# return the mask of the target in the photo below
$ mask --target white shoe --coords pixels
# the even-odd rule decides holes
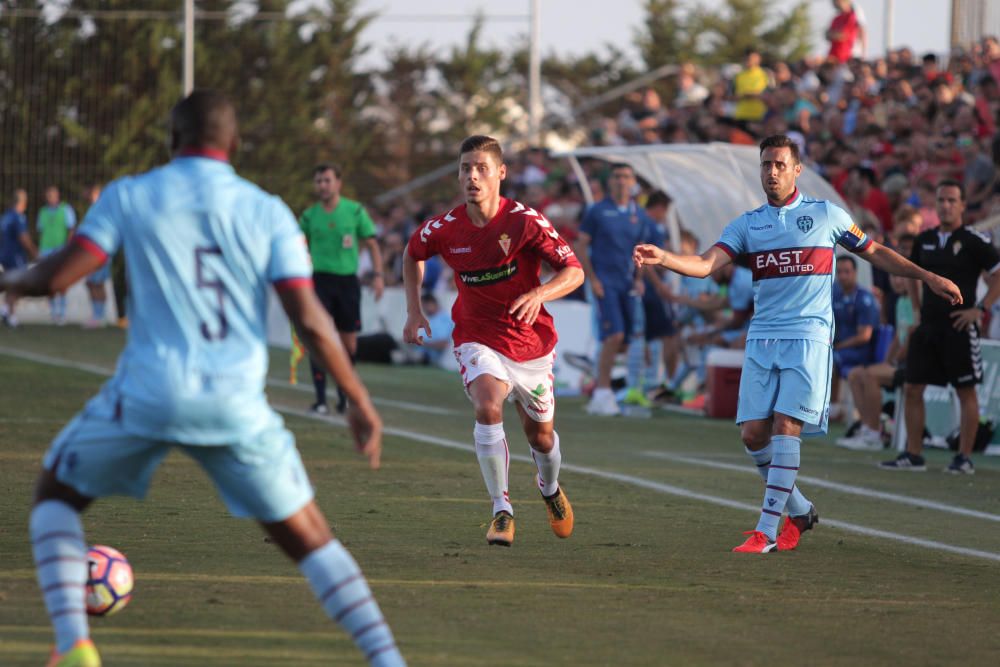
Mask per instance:
[[[835,441],[838,446],[857,451],[881,451],[884,447],[881,436],[878,432],[870,431],[865,429],[856,436],[849,438],[839,438]]]
[[[596,416],[616,416],[620,415],[620,409],[613,393],[609,390],[601,391],[596,389],[593,396],[585,409],[588,414]]]

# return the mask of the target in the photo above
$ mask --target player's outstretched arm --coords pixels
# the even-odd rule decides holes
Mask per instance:
[[[366,456],[372,469],[376,469],[380,466],[382,421],[373,404],[366,388],[356,373],[335,329],[332,319],[320,303],[311,285],[282,288],[278,292],[283,307],[300,340],[313,357],[328,371],[349,399],[347,419],[358,450]]]
[[[699,278],[703,278],[732,261],[731,256],[718,247],[714,245],[701,255],[680,255],[666,251],[656,245],[648,244],[638,244],[633,251],[633,260],[638,270],[647,265],[660,266],[680,274]]]
[[[0,274],[0,291],[10,291],[22,296],[46,296],[63,291],[81,279],[97,270],[107,258],[101,253],[86,249],[80,242],[71,242],[58,251],[48,256],[30,268]]]
[[[404,251],[403,270],[404,293],[406,298],[407,318],[403,331],[403,339],[405,343],[423,345],[423,337],[419,335],[420,328],[424,330],[428,336],[433,336],[429,323],[422,311],[420,296],[420,289],[423,281],[424,269],[424,262],[414,259],[408,251]]]
[[[557,272],[553,278],[545,283],[518,297],[509,308],[509,312],[515,320],[522,321],[529,325],[534,323],[544,303],[550,301],[558,299],[569,294],[579,287],[584,282],[584,272],[582,268],[574,266],[567,266]]]
[[[892,274],[922,281],[934,292],[946,300],[952,305],[960,305],[963,300],[959,288],[950,280],[921,268],[893,250],[873,241],[866,249],[858,254],[868,261],[874,266]]]

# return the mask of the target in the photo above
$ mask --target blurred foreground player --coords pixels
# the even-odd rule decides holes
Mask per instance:
[[[475,448],[485,482],[493,502],[494,517],[487,532],[487,543],[510,547],[514,537],[513,509],[508,494],[509,449],[503,425],[503,401],[508,398],[515,403],[538,471],[537,482],[547,508],[551,529],[563,539],[573,531],[573,511],[558,482],[561,455],[558,435],[554,429],[553,360],[557,337],[552,318],[542,304],[569,294],[582,284],[584,273],[573,252],[544,216],[523,204],[500,196],[500,184],[507,174],[501,147],[494,138],[479,135],[467,138],[461,145],[458,176],[466,203],[425,222],[412,234],[404,260],[403,272],[408,314],[403,333],[405,343],[418,344],[433,333],[421,306],[420,293],[425,261],[437,254],[453,269],[458,295],[452,310],[454,349],[467,393],[473,403],[476,422],[474,430]],[[557,272],[549,282],[540,285],[539,274],[542,260]]]
[[[889,273],[920,280],[950,303],[960,303],[963,297],[955,283],[920,268],[898,254],[865,236],[844,210],[827,201],[808,198],[798,191],[795,183],[802,170],[797,144],[785,135],[773,135],[760,143],[760,178],[768,203],[731,221],[716,244],[702,255],[676,255],[651,245],[638,245],[633,253],[636,265],[657,264],[684,275],[703,277],[742,255],[748,257],[753,277],[755,311],[748,331],[736,420],[748,453],[767,483],[759,522],[736,552],[759,553],[796,548],[801,533],[819,521],[814,507],[794,485],[800,463],[801,433],[827,431],[833,331],[832,288],[835,271],[835,248],[838,244]],[[786,507],[790,515],[778,536],[778,524]]]
[[[150,172],[112,182],[89,212],[72,243],[29,270],[0,275],[0,288],[37,296],[60,291],[94,271],[120,248],[126,255],[133,298],[128,339],[114,375],[54,441],[45,458],[30,519],[30,530],[39,581],[57,639],[50,667],[98,667],[101,660],[91,640],[84,605],[87,545],[79,515],[93,499],[113,494],[144,495],[157,464],[176,446],[206,469],[233,515],[256,518],[274,541],[295,561],[328,614],[344,627],[372,665],[393,666],[405,664],[357,563],[333,536],[317,504],[292,435],[267,403],[263,391],[268,359],[265,332],[268,284],[276,285],[284,308],[306,346],[325,365],[352,400],[348,420],[357,446],[377,469],[381,450],[381,421],[312,288],[310,259],[295,219],[284,203],[237,176],[227,159],[238,145],[235,111],[226,97],[211,91],[194,91],[170,112],[172,162]]]

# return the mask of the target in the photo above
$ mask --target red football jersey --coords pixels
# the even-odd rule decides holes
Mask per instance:
[[[425,222],[414,232],[408,244],[408,251],[413,260],[422,261],[439,254],[453,270],[458,294],[452,310],[454,345],[476,341],[515,361],[525,361],[539,358],[551,352],[558,340],[552,318],[543,306],[532,326],[515,320],[508,311],[515,299],[540,285],[540,263],[544,260],[557,271],[569,266],[581,267],[574,253],[543,215],[517,201],[501,198],[500,207],[495,217],[484,227],[477,227],[468,219],[465,204]]]

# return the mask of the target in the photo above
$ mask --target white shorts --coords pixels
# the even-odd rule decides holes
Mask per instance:
[[[480,343],[465,343],[453,349],[467,393],[469,385],[479,376],[488,374],[507,384],[508,388],[507,400],[519,403],[531,419],[537,422],[548,422],[554,418],[555,401],[553,391],[554,376],[553,371],[555,351],[540,358],[523,362],[516,362]]]

